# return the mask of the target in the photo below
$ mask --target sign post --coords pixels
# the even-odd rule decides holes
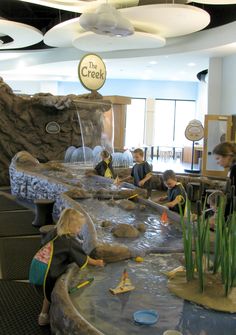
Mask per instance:
[[[204,136],[204,129],[200,121],[199,121],[195,119],[190,121],[185,130],[185,136],[188,140],[192,141],[192,154],[191,165],[191,169],[185,169],[185,172],[194,173],[199,173],[200,171],[199,169],[195,170],[193,169],[194,157],[194,149],[195,141],[197,141],[201,140]]]

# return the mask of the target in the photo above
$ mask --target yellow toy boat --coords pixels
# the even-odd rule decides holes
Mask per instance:
[[[177,272],[185,272],[185,268],[182,266],[178,266],[178,267],[172,270],[167,272],[163,272],[169,279],[173,278]]]
[[[135,289],[135,288],[132,284],[128,276],[126,269],[125,269],[122,275],[121,280],[117,287],[113,289],[110,289],[110,292],[115,295],[118,294],[127,292]]]

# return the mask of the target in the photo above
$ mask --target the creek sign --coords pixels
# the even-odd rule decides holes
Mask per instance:
[[[84,56],[81,60],[79,64],[78,71],[79,78],[83,86],[87,89],[92,91],[96,91],[101,88],[104,84],[106,79],[106,68],[105,64],[101,58],[98,55],[94,54],[89,54]]]

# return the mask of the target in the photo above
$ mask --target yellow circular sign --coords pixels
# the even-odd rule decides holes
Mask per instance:
[[[106,78],[106,68],[105,64],[101,58],[98,55],[94,54],[88,54],[83,57],[80,62],[78,68],[78,72],[79,78],[83,86],[87,89],[93,91],[95,91],[99,89],[104,85]]]

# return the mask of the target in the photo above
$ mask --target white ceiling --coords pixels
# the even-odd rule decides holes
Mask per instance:
[[[197,81],[196,75],[198,72],[208,68],[209,57],[223,57],[227,55],[236,53],[236,20],[232,23],[219,27],[181,37],[169,38],[165,47],[134,50],[123,50],[99,53],[105,60],[107,67],[107,78],[119,79],[168,80]],[[14,52],[2,51],[0,54],[0,75],[6,80],[58,80],[77,81],[77,68],[79,60],[85,53],[75,48],[71,47],[69,48],[55,48],[37,51],[20,51]]]
[[[208,58],[207,56],[179,54],[181,55],[173,55],[132,58],[112,59],[104,59],[107,70],[107,78],[112,79],[130,79],[153,80],[168,80],[191,81],[197,81],[196,74],[204,69],[208,68]],[[33,80],[43,80],[76,81],[78,80],[77,71],[79,60],[66,61],[32,66],[27,66],[27,63],[24,63],[24,57],[19,57],[19,60],[14,59],[18,64],[14,70],[5,71],[1,69],[0,75],[9,80],[20,80],[24,79]],[[32,57],[37,56],[34,53]]]

